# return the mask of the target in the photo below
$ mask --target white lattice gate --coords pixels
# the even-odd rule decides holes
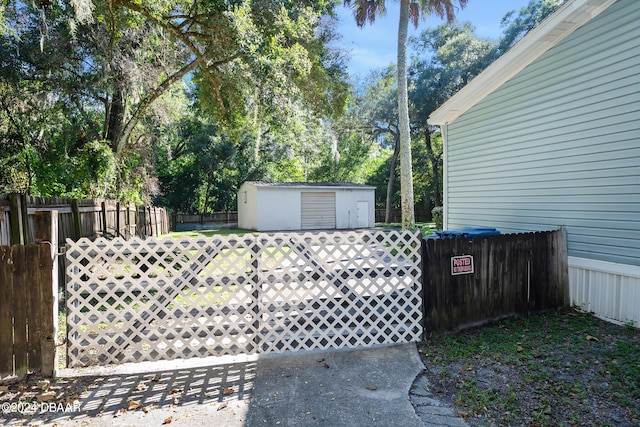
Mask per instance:
[[[420,276],[420,237],[419,233],[390,231],[351,231],[347,232],[288,233],[185,239],[80,240],[76,242],[67,241],[67,305],[68,365],[74,367],[102,364],[172,359],[243,353],[259,353],[366,346],[417,341],[422,336],[422,306]]]

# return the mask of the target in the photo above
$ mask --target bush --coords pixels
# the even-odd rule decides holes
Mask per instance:
[[[434,207],[432,210],[432,217],[435,224],[436,229],[441,230],[443,229],[443,207],[439,206],[438,207]]]

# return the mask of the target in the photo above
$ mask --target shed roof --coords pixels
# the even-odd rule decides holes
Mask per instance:
[[[569,0],[528,33],[508,51],[493,63],[429,116],[429,124],[444,125],[452,122],[530,64],[535,60],[578,28],[598,15],[612,5],[617,0]]]
[[[276,182],[254,181],[248,181],[244,184],[250,184],[259,187],[295,188],[298,189],[312,188],[317,189],[319,188],[324,189],[335,189],[339,188],[344,189],[370,189],[375,190],[376,187],[362,184],[343,182]]]

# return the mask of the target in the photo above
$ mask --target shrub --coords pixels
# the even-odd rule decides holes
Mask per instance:
[[[442,230],[443,226],[443,207],[439,206],[438,207],[434,207],[432,210],[432,217],[435,224],[436,229],[441,230]]]

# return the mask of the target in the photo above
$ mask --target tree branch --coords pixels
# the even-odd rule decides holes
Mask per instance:
[[[120,154],[129,138],[133,130],[137,124],[142,118],[151,104],[165,92],[176,82],[198,66],[197,60],[193,60],[177,71],[166,79],[157,87],[149,92],[140,102],[135,112],[127,122],[122,133],[118,139],[116,146],[116,155]]]
[[[207,60],[204,55],[187,35],[181,32],[180,29],[173,24],[165,21],[155,16],[148,10],[137,4],[132,1],[126,0],[118,0],[118,3],[122,6],[140,14],[157,25],[167,30],[183,43],[195,56],[198,64],[207,78],[214,87],[217,99],[222,115],[226,115],[226,110],[221,95],[220,86],[217,78],[211,72]]]

